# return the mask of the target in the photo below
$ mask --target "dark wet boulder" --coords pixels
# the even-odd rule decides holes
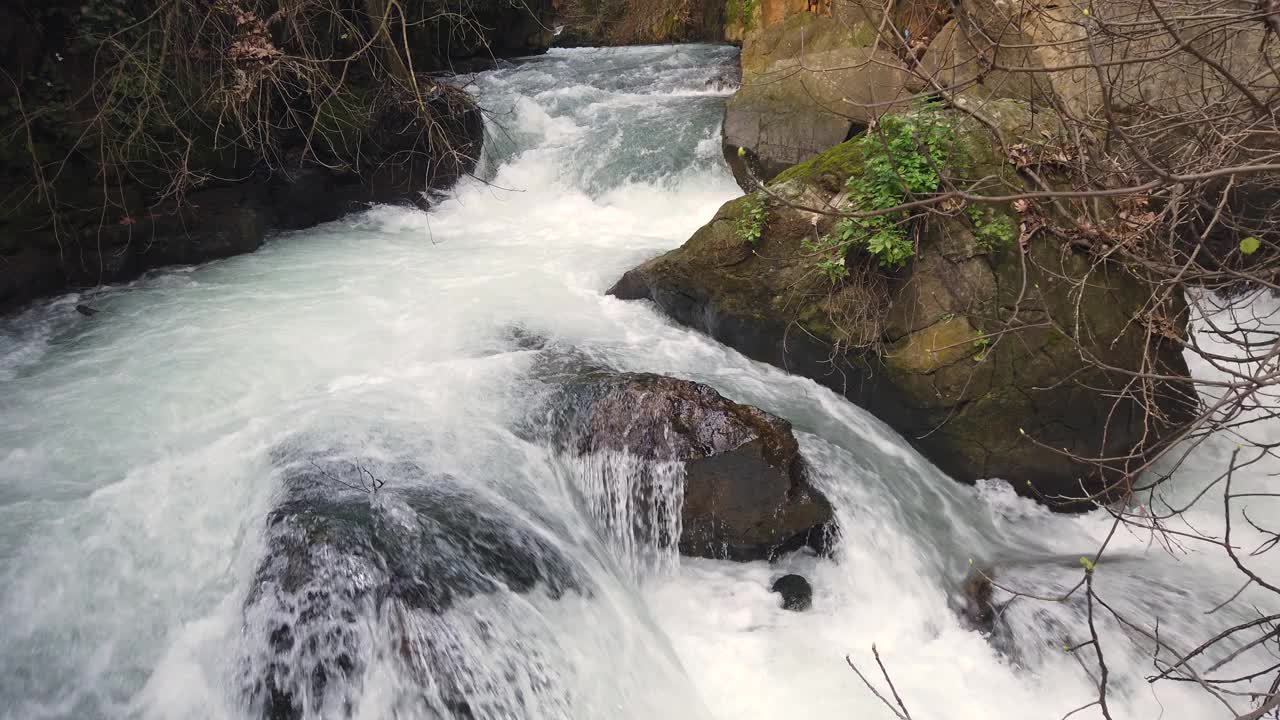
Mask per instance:
[[[623,451],[647,460],[680,462],[684,464],[683,497],[679,551],[688,556],[750,560],[766,558],[807,545],[824,551],[834,523],[830,503],[807,481],[805,464],[789,422],[756,408],[730,401],[707,385],[654,374],[590,372],[570,376],[557,399],[557,441],[575,452]]]
[[[783,609],[795,611],[803,611],[811,608],[813,591],[811,585],[806,578],[797,574],[788,574],[777,579],[771,586],[771,591],[781,595]]]
[[[448,48],[455,57],[465,54],[502,58],[544,53],[554,43],[557,12],[557,4],[549,0],[533,0],[529,2],[512,3],[505,0],[477,0],[468,4],[467,11],[472,19],[471,28],[478,33],[479,44],[468,46],[464,44],[471,40],[466,33],[457,32],[456,25],[450,39],[455,45]],[[434,39],[438,43],[444,31],[437,30]],[[428,6],[431,12],[439,12],[435,7]],[[456,40],[460,34],[463,42],[459,45]]]
[[[421,98],[394,88],[383,91],[377,96],[369,130],[361,150],[379,162],[365,179],[367,197],[372,200],[396,202],[413,201],[424,191],[449,187],[462,176],[473,171],[479,161],[484,135],[483,116],[473,97],[463,89],[435,78],[420,76],[418,83]]]
[[[398,671],[432,684],[432,694],[410,699],[426,708],[471,718],[464,678],[455,678],[441,668],[458,663],[456,647],[434,644],[433,635],[450,632],[457,622],[441,618],[453,608],[477,596],[540,592],[557,599],[567,592],[588,593],[584,571],[525,510],[513,508],[499,498],[482,495],[445,475],[430,474],[409,463],[359,463],[302,454],[291,456],[286,465],[282,498],[267,518],[265,552],[244,607],[246,655],[242,667],[242,686],[251,714],[275,720],[310,717],[340,709],[349,713],[373,662],[398,663]]]

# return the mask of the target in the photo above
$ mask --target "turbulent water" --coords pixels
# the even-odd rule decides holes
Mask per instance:
[[[617,302],[603,292],[626,268],[682,242],[737,190],[720,157],[718,125],[737,59],[730,47],[562,51],[476,77],[472,88],[489,112],[491,136],[479,181],[466,181],[430,212],[382,207],[316,229],[278,236],[257,253],[40,304],[0,327],[0,718],[239,718],[263,711],[252,685],[273,667],[333,653],[323,688],[298,680],[323,717],[662,718],[891,718],[844,662],[874,669],[874,642],[914,718],[1056,718],[1094,698],[1091,656],[1062,650],[1087,638],[1079,604],[1012,603],[994,638],[967,628],[955,612],[959,586],[973,563],[1003,567],[1011,583],[1048,595],[1079,580],[1079,563],[1111,529],[1106,515],[1052,516],[993,481],[973,489],[949,481],[879,422],[813,382],[785,375],[668,321],[647,304]],[[834,559],[798,554],[775,564],[676,560],[668,543],[626,531],[626,482],[637,470],[624,456],[568,460],[520,430],[541,398],[538,374],[549,364],[658,372],[693,379],[790,419],[844,530]],[[431,601],[433,610],[379,618],[357,601],[339,607],[342,621],[278,658],[272,618],[304,612],[269,595],[281,578],[262,562],[291,537],[267,520],[310,466],[361,479],[355,461],[403,491],[377,508],[386,518],[412,511],[436,513],[459,534],[492,524],[516,581]],[[1211,617],[1201,614],[1235,592],[1238,575],[1194,543],[1172,554],[1124,532],[1096,576],[1100,595],[1186,649],[1249,609],[1243,601]],[[1148,686],[1150,643],[1104,619],[1114,718],[1218,718],[1226,709],[1189,683]],[[768,590],[771,580],[790,570],[808,575],[816,590],[810,612],[787,612]],[[1187,494],[1231,445],[1206,446],[1184,470],[1172,492]],[[665,517],[679,500],[672,468],[647,469],[670,489]],[[103,311],[90,319],[73,312],[82,301]]]

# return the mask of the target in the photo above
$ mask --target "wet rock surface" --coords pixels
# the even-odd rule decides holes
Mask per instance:
[[[434,687],[430,694],[414,701],[464,717],[475,716],[465,701],[467,676],[453,667],[460,655],[444,638],[458,621],[438,618],[458,604],[478,595],[507,595],[539,591],[551,597],[589,592],[581,569],[537,524],[495,498],[479,496],[443,475],[432,475],[409,463],[361,463],[301,453],[287,455],[282,500],[267,516],[265,556],[258,568],[244,609],[247,644],[242,680],[247,703],[258,716],[274,719],[310,717],[321,708],[349,708],[373,662],[397,662]]]
[[[992,633],[995,628],[998,609],[994,601],[993,570],[989,568],[981,569],[974,568],[965,579],[961,586],[958,598],[958,612],[963,622],[970,628],[986,634]]]
[[[830,504],[806,479],[805,465],[789,422],[756,408],[732,402],[708,386],[665,376],[636,373],[589,372],[566,378],[556,398],[556,441],[574,452],[625,451],[647,460],[682,462],[685,468],[679,550],[683,555],[741,560],[766,558],[805,546],[825,550],[834,524]]]
[[[813,589],[808,580],[799,574],[788,574],[777,579],[771,586],[771,592],[781,594],[782,606],[785,610],[797,611],[808,610],[812,604]]]

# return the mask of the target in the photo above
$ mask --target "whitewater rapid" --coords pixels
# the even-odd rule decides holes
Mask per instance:
[[[248,715],[241,676],[256,628],[243,612],[265,545],[264,522],[280,491],[276,450],[319,438],[336,452],[405,459],[447,475],[539,528],[580,567],[591,593],[480,595],[432,620],[431,636],[448,638],[448,666],[466,677],[482,718],[891,718],[846,665],[846,655],[866,668],[874,642],[915,718],[1058,718],[1096,695],[1089,676],[1062,645],[1082,639],[1079,606],[1013,604],[1005,615],[1013,637],[996,642],[965,626],[955,612],[958,588],[973,564],[1010,567],[1010,581],[1048,594],[1079,579],[1078,556],[1090,554],[1110,529],[1108,515],[1053,516],[994,481],[970,488],[950,481],[877,420],[817,384],[764,366],[666,319],[648,304],[621,302],[603,293],[624,270],[682,242],[739,191],[720,157],[719,120],[733,83],[736,51],[723,46],[561,51],[475,77],[471,87],[487,111],[491,134],[480,170],[429,211],[382,206],[315,229],[278,235],[256,254],[152,274],[136,283],[51,299],[0,325],[0,718],[240,718]],[[843,536],[834,559],[798,553],[774,565],[681,559],[611,539],[606,522],[581,501],[599,477],[510,430],[532,399],[528,375],[548,350],[587,366],[664,373],[710,384],[731,399],[762,407],[794,422],[817,484],[835,505]],[[1193,547],[1171,555],[1139,535],[1121,534],[1097,576],[1098,592],[1140,618],[1160,618],[1162,637],[1191,646],[1237,615],[1196,616],[1181,609],[1213,607],[1236,590],[1237,577],[1216,554]],[[1189,684],[1147,686],[1148,650],[1112,622],[1099,623],[1109,644],[1114,717],[1163,719],[1222,717],[1223,707]],[[397,704],[410,680],[374,659],[351,710],[358,718],[429,717]],[[816,589],[812,611],[784,612],[768,585],[786,571],[806,574]],[[1192,480],[1227,450],[1210,445],[1182,472]],[[87,319],[73,309],[86,301],[103,312]]]

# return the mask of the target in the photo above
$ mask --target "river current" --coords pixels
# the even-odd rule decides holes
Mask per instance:
[[[763,365],[666,319],[649,304],[621,302],[603,293],[627,268],[681,243],[739,191],[720,156],[719,121],[734,82],[736,49],[696,46],[560,50],[475,77],[471,87],[488,112],[490,135],[478,179],[464,181],[429,211],[381,206],[314,229],[278,235],[256,254],[152,274],[134,283],[44,301],[0,325],[0,718],[239,718],[253,715],[244,687],[267,628],[244,610],[267,544],[266,517],[281,494],[281,448],[312,447],[331,455],[410,463],[443,475],[569,558],[589,593],[482,592],[429,618],[433,673],[442,674],[475,718],[658,719],[890,718],[846,664],[846,655],[878,678],[870,648],[874,642],[914,718],[1058,718],[1097,695],[1088,663],[1062,649],[1087,638],[1079,604],[1009,604],[996,638],[967,627],[956,612],[961,584],[973,565],[1003,567],[1010,583],[1045,595],[1068,588],[1111,525],[1106,513],[1060,517],[1014,495],[1001,480],[967,487],[949,480],[876,419],[815,383]],[[731,399],[761,407],[793,421],[818,485],[834,504],[843,534],[833,559],[798,553],[773,564],[677,559],[669,549],[621,541],[609,523],[627,508],[600,508],[599,482],[625,482],[625,462],[609,471],[569,461],[512,429],[538,394],[529,374],[551,354],[561,363],[668,374],[710,384]],[[1141,535],[1121,533],[1096,575],[1099,594],[1187,649],[1249,611],[1247,599],[1210,617],[1202,614],[1235,592],[1239,578],[1221,556],[1192,545],[1171,553]],[[1150,643],[1104,618],[1114,717],[1166,719],[1222,717],[1226,709],[1191,684],[1149,685]],[[404,701],[424,680],[391,659],[371,654],[324,717],[467,717],[456,702]],[[806,574],[816,590],[811,611],[783,611],[768,585],[786,571]],[[1202,448],[1168,492],[1187,492],[1231,447],[1225,442]],[[82,318],[73,308],[87,301],[102,313]]]

